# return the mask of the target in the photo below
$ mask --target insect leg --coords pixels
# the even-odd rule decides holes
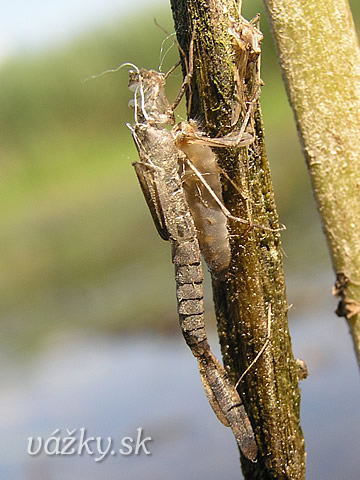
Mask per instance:
[[[284,230],[286,226],[282,225],[279,229],[274,229],[260,225],[256,223],[251,223],[248,221],[232,215],[215,193],[206,181],[203,176],[199,171],[192,163],[188,158],[185,161],[189,167],[194,173],[218,205],[221,210],[226,217],[234,221],[260,229],[266,231],[275,232]]]

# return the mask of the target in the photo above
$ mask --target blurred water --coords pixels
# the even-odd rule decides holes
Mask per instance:
[[[178,480],[185,478],[214,480],[219,478],[240,479],[237,449],[231,433],[217,421],[206,401],[197,372],[195,361],[179,335],[174,338],[149,335],[121,337],[89,336],[80,331],[52,339],[46,350],[35,358],[23,360],[8,355],[2,359],[0,402],[0,478],[16,480],[94,480],[99,478],[132,480],[136,478]],[[347,328],[342,320],[338,319],[329,311],[320,313],[313,311],[294,318],[291,327],[295,355],[306,360],[310,373],[308,379],[302,383],[302,421],[307,447],[307,479],[342,479],[355,480],[359,479],[360,465],[358,434],[360,426],[358,373]],[[27,456],[27,436],[49,438],[55,429],[61,429],[62,437],[66,436],[66,429],[79,429],[85,426],[89,436],[112,437],[118,445],[124,436],[136,437],[136,428],[143,427],[145,436],[151,436],[153,440],[147,445],[152,455],[110,456],[97,464],[90,455],[59,457],[42,455],[35,457]]]

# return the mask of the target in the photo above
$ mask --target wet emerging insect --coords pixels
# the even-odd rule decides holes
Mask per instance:
[[[210,348],[205,330],[203,299],[203,276],[200,249],[193,217],[189,208],[178,169],[179,163],[187,161],[185,155],[176,145],[173,133],[166,128],[167,124],[173,124],[173,113],[170,108],[164,91],[165,76],[153,70],[137,69],[129,73],[130,82],[129,86],[134,92],[135,123],[130,128],[139,154],[140,162],[133,163],[145,198],[160,236],[172,244],[172,260],[175,266],[176,291],[180,326],[185,340],[197,360],[200,376],[209,402],[220,421],[231,428],[239,446],[246,457],[254,461],[257,454],[257,447],[250,422],[238,393],[222,365],[213,354]]]
[[[179,102],[192,76],[192,47],[195,30],[191,42],[189,57],[190,70],[177,98],[171,107],[165,92],[166,75],[152,70],[133,68],[129,73],[129,87],[134,93],[132,104],[135,114],[134,124],[129,126],[141,161],[133,163],[142,190],[160,237],[171,242],[172,260],[175,266],[176,291],[180,326],[185,340],[197,360],[200,376],[209,402],[220,421],[231,428],[242,452],[249,460],[256,461],[257,447],[252,427],[239,395],[224,368],[211,351],[205,330],[203,299],[203,274],[201,266],[201,253],[214,276],[225,276],[231,260],[231,255],[226,224],[228,218],[264,230],[273,230],[233,216],[223,204],[219,171],[216,156],[212,148],[241,147],[250,145],[254,140],[252,134],[247,131],[247,126],[252,116],[258,86],[255,81],[253,99],[245,95],[245,78],[248,66],[255,63],[259,72],[258,65],[262,35],[255,25],[240,18],[240,26],[229,16],[229,32],[234,44],[236,99],[233,110],[232,125],[237,124],[242,113],[242,126],[223,138],[209,138],[202,133],[197,122],[191,120],[175,125],[174,108]],[[269,307],[269,326],[271,322],[271,311]]]

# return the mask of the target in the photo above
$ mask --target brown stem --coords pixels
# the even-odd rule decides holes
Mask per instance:
[[[262,348],[267,338],[269,308],[272,313],[271,340],[261,356],[240,383],[238,388],[254,429],[259,449],[258,463],[251,463],[242,457],[242,468],[246,479],[305,479],[305,461],[304,442],[299,420],[300,396],[298,385],[298,368],[292,353],[287,317],[287,305],[280,247],[279,228],[269,168],[263,140],[263,127],[259,103],[257,102],[251,123],[256,139],[249,149],[216,149],[220,170],[226,172],[222,177],[224,204],[233,215],[245,219],[250,223],[265,226],[266,230],[229,220],[232,261],[225,281],[212,277],[214,299],[221,347],[225,366],[235,384]],[[183,50],[188,51],[193,26],[196,19],[196,33],[194,45],[194,70],[190,111],[193,118],[202,119],[204,132],[213,137],[226,135],[231,129],[235,87],[235,76],[234,52],[229,32],[229,13],[234,20],[238,16],[233,0],[171,0],[177,38]],[[256,82],[255,74],[249,66],[246,89]],[[227,177],[237,184],[242,193],[237,191]]]

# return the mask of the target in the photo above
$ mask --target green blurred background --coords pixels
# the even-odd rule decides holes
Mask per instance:
[[[137,156],[126,122],[132,122],[132,113],[127,105],[131,95],[127,88],[127,69],[84,82],[85,78],[127,61],[148,68],[158,68],[161,54],[160,49],[165,34],[153,24],[153,16],[169,31],[174,31],[169,6],[165,1],[163,8],[151,7],[98,27],[64,45],[12,57],[0,64],[0,189],[1,193],[0,216],[0,312],[1,342],[20,351],[37,348],[50,333],[71,327],[119,332],[140,328],[169,330],[177,328],[173,276],[169,246],[158,237],[138,185],[131,163]],[[267,143],[280,219],[288,228],[282,235],[286,271],[293,279],[329,268],[329,259],[292,116],[285,93],[265,14],[260,25],[264,33],[262,69],[263,86],[262,101]],[[168,96],[174,98],[181,82],[178,70],[169,81]],[[177,61],[176,47],[171,49],[163,62],[165,71]],[[245,7],[244,14],[249,18],[263,9],[261,1],[251,1],[251,13]],[[289,302],[302,303],[302,290],[297,288]],[[353,0],[352,5],[355,21],[359,24],[360,4]]]

